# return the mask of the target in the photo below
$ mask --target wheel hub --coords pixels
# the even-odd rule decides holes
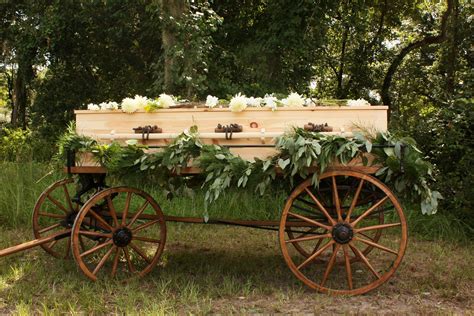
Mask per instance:
[[[128,245],[132,240],[133,235],[131,230],[125,227],[124,227],[117,229],[113,234],[113,241],[116,246],[120,247],[124,247]]]
[[[351,241],[353,237],[353,231],[352,227],[348,224],[344,223],[339,223],[334,226],[334,227],[332,231],[332,236],[334,240],[338,243],[343,244],[345,244]]]

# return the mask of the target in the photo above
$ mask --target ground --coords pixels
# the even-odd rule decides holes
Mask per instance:
[[[168,239],[162,262],[153,272],[141,280],[124,284],[110,279],[100,283],[92,283],[79,272],[73,260],[58,260],[38,249],[0,259],[0,314],[69,313],[101,314],[106,313],[156,314],[219,313],[270,313],[391,314],[395,313],[422,314],[440,313],[445,314],[474,314],[474,247],[471,245],[424,241],[412,236],[402,265],[392,279],[368,294],[351,297],[333,297],[310,290],[295,278],[281,256],[276,232],[251,230],[247,228],[222,226],[170,224],[168,228]],[[29,239],[31,234],[28,230],[3,230],[0,234],[0,249]]]

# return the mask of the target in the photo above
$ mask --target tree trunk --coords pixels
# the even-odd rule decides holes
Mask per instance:
[[[13,81],[13,97],[11,119],[11,123],[13,127],[26,129],[28,124],[27,123],[27,111],[29,102],[28,93],[28,86],[32,79],[34,74],[32,63],[35,54],[33,50],[24,56],[19,55],[18,62],[18,67],[15,78]]]
[[[428,36],[417,41],[411,43],[402,49],[398,55],[397,54],[389,67],[384,78],[381,93],[382,100],[384,104],[389,106],[388,116],[390,119],[392,101],[390,94],[390,89],[393,77],[406,56],[415,49],[434,44],[440,43],[446,40],[447,21],[452,10],[454,0],[447,0],[447,9],[443,14],[441,22],[440,33],[436,36]]]
[[[176,60],[173,49],[177,41],[177,37],[175,24],[180,18],[185,11],[186,5],[186,0],[161,0],[162,15],[164,16],[166,21],[162,32],[162,36],[164,52],[164,92],[172,94],[174,93],[176,80],[175,75]]]

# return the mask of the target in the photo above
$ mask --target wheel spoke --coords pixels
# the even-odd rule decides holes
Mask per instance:
[[[129,244],[132,249],[138,254],[149,264],[153,261],[152,260],[148,258],[144,252],[137,246],[135,245],[132,242]]]
[[[154,220],[152,221],[151,221],[147,223],[141,225],[132,230],[133,233],[135,233],[146,228],[159,222],[161,221],[159,220]]]
[[[38,215],[52,218],[63,219],[67,216],[64,215],[56,214],[44,212],[38,212]]]
[[[398,252],[395,251],[391,249],[381,245],[372,241],[368,240],[358,237],[354,237],[354,239],[369,245],[385,251],[393,254],[398,255]]]
[[[84,235],[98,237],[111,238],[112,236],[112,234],[103,233],[94,231],[88,231],[80,230],[79,233],[79,235]]]
[[[323,278],[321,282],[321,286],[323,287],[333,268],[335,263],[337,254],[341,246],[340,244],[335,244],[335,247],[331,256],[324,274]]]
[[[71,212],[74,212],[74,209],[73,204],[70,197],[66,184],[64,184],[63,187],[66,199],[67,202]]]
[[[333,219],[325,208],[320,202],[308,188],[304,188],[307,193],[316,204],[321,211],[326,217],[329,221],[331,223],[334,225],[335,224],[335,220]]]
[[[94,275],[96,275],[105,263],[112,253],[113,251],[116,247],[114,244],[107,252],[99,262],[97,266],[95,268],[92,273]]]
[[[347,245],[343,245],[343,249],[345,262],[345,266],[346,270],[348,285],[349,289],[351,290],[353,289],[352,272],[351,267],[350,258]]]
[[[113,228],[100,216],[94,211],[91,208],[89,211],[89,215],[90,214],[95,218],[107,229],[111,231],[113,231]]]
[[[46,195],[48,199],[60,209],[66,214],[68,214],[69,213],[67,209],[58,201],[52,197],[48,194]]]
[[[363,253],[356,247],[351,243],[349,245],[352,250],[356,256],[360,258],[372,273],[378,279],[382,278],[381,277],[379,274],[373,267]]]
[[[350,218],[351,214],[355,208],[356,205],[362,188],[364,183],[364,179],[361,179],[359,183],[358,187],[355,193],[351,204],[346,216],[346,221],[350,222]]]
[[[106,242],[98,245],[81,254],[80,255],[81,258],[89,255],[109,245],[113,243],[113,240],[110,240]]]
[[[374,240],[373,237],[370,236],[364,233],[360,233],[359,231],[359,234],[373,241]]]
[[[381,199],[367,210],[361,215],[353,222],[352,221],[352,226],[354,227],[363,219],[373,211],[379,207],[389,199],[389,196],[385,196],[385,197]]]
[[[330,230],[330,227],[314,220],[298,214],[290,212],[287,214],[302,220],[308,223],[318,226],[327,230]]]
[[[113,202],[110,195],[106,195],[108,196],[106,198],[109,212],[112,217],[114,224],[117,228],[118,224],[118,221],[116,212],[114,207]]]
[[[398,223],[394,223],[384,224],[377,225],[364,227],[357,229],[354,230],[354,233],[358,233],[366,231],[382,229],[384,229],[399,226],[402,224],[399,221]]]
[[[319,248],[323,241],[323,239],[320,239],[315,246],[311,253],[312,254],[314,254]]]
[[[139,236],[138,236],[133,236],[133,240],[134,239],[147,242],[154,243],[161,243],[161,240],[145,237]]]
[[[132,194],[132,192],[127,192],[127,196],[126,198],[124,210],[122,216],[122,225],[124,225],[126,224],[126,220],[128,213],[130,205]]]
[[[115,277],[117,269],[120,256],[120,248],[118,247],[116,247],[116,251],[114,256],[112,268],[111,275],[113,277]]]
[[[48,246],[49,248],[53,248],[58,242],[58,240],[53,240]]]
[[[333,201],[334,205],[335,205],[338,221],[342,221],[341,209],[340,204],[339,195],[335,176],[332,176],[332,183]]]
[[[306,260],[297,267],[297,270],[301,270],[303,268],[308,264],[315,259],[327,249],[335,243],[335,242],[333,239],[326,244],[319,250],[306,259]]]
[[[148,205],[149,201],[147,199],[145,202],[140,208],[137,212],[137,213],[134,214],[133,218],[132,218],[127,226],[129,229],[133,225],[140,215],[141,215]]]
[[[331,234],[327,233],[329,234],[318,235],[314,235],[310,236],[300,237],[284,241],[287,243],[292,243],[306,241],[325,238],[330,238],[331,236]]]
[[[136,271],[134,266],[130,258],[130,255],[127,247],[123,247],[125,248],[122,248],[127,262],[127,264],[131,273],[134,273]]]
[[[67,244],[64,258],[68,258],[70,257],[71,247],[71,241],[68,237],[68,239],[66,239],[66,244]]]
[[[53,225],[52,225],[38,231],[38,233],[42,234],[46,232],[50,231],[58,227],[61,227],[61,223],[57,223]]]

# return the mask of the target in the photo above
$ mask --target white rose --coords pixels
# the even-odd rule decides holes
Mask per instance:
[[[89,110],[96,111],[100,110],[100,109],[99,105],[91,103],[87,105],[87,109]]]
[[[215,107],[218,103],[219,99],[216,97],[209,95],[208,95],[206,99],[206,107],[207,105],[210,109],[211,108]]]
[[[262,98],[258,98],[251,97],[247,98],[247,105],[253,107],[260,107],[262,100]]]
[[[275,110],[277,107],[277,101],[278,99],[272,95],[265,95],[265,96],[263,100],[264,105],[265,103],[265,107],[272,108],[270,109]]]
[[[173,97],[164,93],[159,96],[159,103],[162,108],[169,108],[174,106],[175,104]]]
[[[289,95],[288,96],[286,99],[285,105],[289,107],[300,107],[304,105],[305,101],[303,97],[298,94],[299,93],[294,92]]]
[[[231,100],[229,104],[229,107],[232,112],[240,112],[246,109],[247,105],[247,99],[245,95],[241,95],[240,92],[238,95],[234,96]]]
[[[316,104],[316,103],[313,99],[309,98],[306,98],[305,101],[305,105],[308,106],[315,106]]]
[[[138,109],[137,105],[134,99],[130,98],[125,98],[122,100],[121,107],[122,111],[128,113],[132,113],[137,111]]]
[[[108,103],[108,108],[112,110],[118,110],[119,108],[119,104],[116,102],[113,101]]]
[[[146,105],[148,104],[148,100],[147,97],[140,96],[135,94],[134,101],[136,105],[137,110],[144,110]]]
[[[370,103],[364,99],[360,98],[361,99],[354,100],[352,99],[347,101],[347,105],[351,107],[356,106],[370,106]]]

